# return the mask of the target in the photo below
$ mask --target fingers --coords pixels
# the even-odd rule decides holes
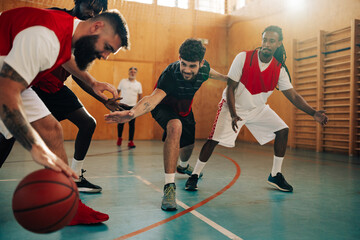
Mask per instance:
[[[78,176],[66,163],[59,159],[58,158],[56,162],[57,166],[57,167],[61,168],[61,169],[64,173],[66,175],[70,177],[72,177],[76,179],[80,178]]]

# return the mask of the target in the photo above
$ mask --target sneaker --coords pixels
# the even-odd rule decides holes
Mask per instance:
[[[272,177],[271,172],[270,174],[268,178],[268,179],[267,183],[275,187],[281,191],[287,192],[291,192],[293,191],[293,187],[289,184],[286,181],[283,175],[282,175],[279,171],[275,177]]]
[[[164,186],[164,194],[162,202],[161,209],[165,211],[173,211],[177,210],[176,197],[175,199],[176,189],[175,183],[169,183]]]
[[[199,178],[197,174],[193,174],[195,175],[191,175],[187,181],[185,185],[185,190],[192,191],[197,191],[198,187],[197,188],[197,183]]]
[[[191,176],[194,169],[188,164],[187,167],[182,167],[179,165],[177,165],[177,172],[181,174],[186,174],[190,176]],[[200,179],[203,175],[203,172],[202,174],[201,172],[199,177]]]
[[[117,146],[121,146],[122,142],[122,138],[120,136],[117,141]]]
[[[80,199],[79,198],[79,203],[78,207],[77,212],[74,217],[68,225],[70,226],[74,225],[85,224],[94,224],[103,222],[108,220],[109,218],[108,214],[106,214],[96,211],[82,203]]]
[[[79,180],[81,181],[76,182],[77,187],[79,192],[96,193],[101,192],[102,190],[101,186],[95,185],[86,180],[83,175],[86,171],[87,170],[81,169],[81,175],[79,176]]]
[[[129,141],[128,146],[130,148],[135,148],[136,147],[133,141]]]

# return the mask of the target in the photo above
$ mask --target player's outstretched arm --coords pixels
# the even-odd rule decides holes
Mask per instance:
[[[100,82],[98,81],[91,75],[86,71],[82,71],[78,68],[76,64],[74,55],[72,55],[71,59],[62,65],[66,70],[79,79],[91,87],[94,93],[101,97],[103,99],[108,101],[108,97],[102,92],[106,91],[110,92],[113,96],[113,98],[118,98],[118,92],[116,88],[112,85],[108,83],[104,82]]]
[[[209,77],[212,79],[218,80],[226,82],[229,80],[228,76],[222,74],[214,70],[215,69],[210,68]]]
[[[285,90],[281,92],[288,98],[291,103],[299,109],[306,113],[314,118],[314,120],[318,122],[324,126],[325,125],[326,125],[328,121],[328,117],[325,115],[325,111],[321,110],[317,111],[310,106],[301,95],[298,94],[294,88],[290,88],[292,89]]]
[[[118,111],[111,113],[105,115],[105,119],[107,123],[122,123],[127,122],[135,118],[145,114],[149,112],[155,108],[161,101],[166,95],[166,94],[163,90],[156,88],[151,95],[143,97],[130,111],[126,111],[118,112]]]
[[[7,129],[8,129],[24,148],[28,150],[31,154],[33,159],[38,163],[42,165],[50,168],[56,171],[62,171],[69,176],[77,177],[77,176],[64,161],[58,158],[55,154],[51,152],[36,131],[31,126],[24,116],[22,106],[21,93],[28,85],[26,81],[10,66],[5,63],[0,72],[0,116]]]

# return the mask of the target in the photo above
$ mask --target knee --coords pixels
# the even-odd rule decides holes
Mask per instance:
[[[170,137],[176,137],[180,138],[182,131],[182,124],[180,120],[176,119],[169,121],[169,122],[167,126],[167,136]]]
[[[89,117],[89,118],[84,119],[84,121],[80,124],[79,129],[83,129],[89,132],[94,132],[96,127],[96,121],[93,117]]]
[[[281,137],[287,137],[289,133],[289,128],[285,128],[280,130],[276,132],[275,131],[276,136]]]

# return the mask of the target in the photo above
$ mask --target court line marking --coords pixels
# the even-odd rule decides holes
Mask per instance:
[[[237,240],[241,240],[243,239],[236,235],[207,218],[201,214],[194,210],[204,205],[215,198],[222,194],[232,186],[236,182],[240,175],[241,170],[239,165],[232,159],[224,155],[219,153],[214,153],[221,156],[233,162],[236,167],[236,173],[232,181],[219,191],[211,196],[196,204],[191,207],[189,207],[185,204],[178,200],[177,201],[178,204],[186,210],[184,210],[168,218],[155,223],[143,228],[127,234],[119,237],[113,240],[120,240],[129,238],[145,232],[171,221],[184,215],[190,212],[191,213],[218,231],[223,234],[230,239]],[[147,185],[159,192],[163,192],[150,182],[140,176],[134,175],[136,177]]]

